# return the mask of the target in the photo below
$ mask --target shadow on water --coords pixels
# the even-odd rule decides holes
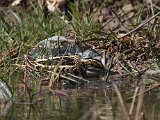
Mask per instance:
[[[111,91],[109,90],[96,89],[96,86],[95,89],[91,88],[83,89],[61,90],[54,93],[44,93],[44,96],[39,99],[38,101],[31,103],[25,101],[12,103],[10,102],[5,104],[1,104],[0,107],[1,107],[0,112],[0,120],[55,120],[53,119],[62,120],[115,120],[125,120],[125,118],[122,109],[119,104],[117,96]],[[144,99],[144,103],[143,108],[146,120],[159,120],[160,118],[160,100],[157,95],[147,95]],[[128,102],[125,103],[128,107],[131,104]]]
[[[96,93],[92,95],[92,94],[88,92],[86,95],[84,91],[83,91],[79,94],[77,94],[77,90],[72,90],[74,91],[66,91],[71,95],[67,96],[61,96],[55,95],[48,93],[45,95],[43,100],[38,102],[34,104],[20,103],[16,103],[11,105],[9,109],[8,107],[5,108],[7,112],[5,113],[1,113],[1,120],[14,120],[31,119],[29,120],[39,119],[52,120],[50,119],[66,120],[66,119],[70,120],[74,120],[80,118],[86,110],[87,111],[94,103],[98,103],[98,100],[100,103],[100,99],[97,99],[97,97],[95,97],[97,93]],[[2,108],[3,110],[5,109],[3,108]]]

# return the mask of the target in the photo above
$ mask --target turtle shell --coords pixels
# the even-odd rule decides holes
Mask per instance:
[[[43,40],[35,45],[35,46],[29,53],[30,57],[34,59],[48,59],[53,57],[62,56],[67,56],[81,54],[79,53],[83,52],[82,45],[80,49],[79,45],[75,44],[75,41],[70,39],[63,36],[53,36],[53,37]]]

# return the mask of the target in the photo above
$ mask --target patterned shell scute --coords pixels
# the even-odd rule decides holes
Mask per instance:
[[[74,45],[74,40],[71,40],[63,36],[53,36],[53,37],[43,40],[36,45],[30,52],[31,53],[29,53],[32,58],[37,59],[47,59],[51,57],[61,56],[74,55],[78,54],[80,51],[77,45],[75,43]]]

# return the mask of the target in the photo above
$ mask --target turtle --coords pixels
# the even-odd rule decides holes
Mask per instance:
[[[61,63],[59,67],[59,68],[63,66],[64,70],[66,68],[72,67],[71,68],[75,70],[68,71],[68,70],[62,73],[63,75],[63,77],[69,73],[82,77],[82,78],[100,76],[102,73],[103,75],[105,70],[105,65],[102,64],[101,59],[103,58],[101,54],[101,53],[98,52],[92,49],[85,44],[86,43],[76,42],[75,40],[68,38],[64,36],[54,36],[49,38],[43,40],[36,44],[34,48],[30,50],[30,51],[27,56],[30,60],[31,61],[36,61],[36,64],[43,64],[40,66],[51,66],[50,68],[54,68],[53,66],[56,66],[60,61]],[[74,81],[73,78],[74,79],[72,75],[72,80],[73,81]]]

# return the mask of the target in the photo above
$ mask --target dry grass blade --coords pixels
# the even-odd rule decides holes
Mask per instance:
[[[146,0],[147,6],[149,11],[151,11],[151,14],[154,15],[153,5],[153,1],[151,0]]]
[[[61,60],[55,67],[53,72],[52,73],[51,78],[49,82],[49,88],[53,87],[52,86],[58,78],[60,73],[61,73],[61,69],[58,73],[57,75],[57,72],[61,63]]]
[[[132,120],[130,115],[124,103],[123,99],[119,90],[115,82],[113,80],[113,86],[118,96],[121,106],[125,116],[126,116],[127,120]]]
[[[90,83],[90,81],[84,78],[74,75],[70,73],[67,73],[67,75],[72,76],[70,77],[76,78],[85,82]]]
[[[136,28],[125,34],[121,37],[119,38],[123,38],[128,35],[134,32],[146,24],[150,21],[154,19],[154,18],[160,14],[160,12],[158,12],[158,13],[154,15],[150,18],[147,20],[143,22],[138,26]]]
[[[135,77],[135,75],[126,68],[117,58],[118,62],[118,64],[130,75],[133,77]]]
[[[142,81],[142,85],[141,85],[139,93],[140,93],[138,100],[138,102],[135,116],[135,120],[141,120],[139,119],[143,116],[141,115],[142,111],[141,113],[142,109],[143,101],[145,88],[145,84],[146,78],[144,77]]]
[[[111,9],[111,10],[117,18],[119,22],[126,31],[128,31],[128,30],[123,23],[121,19],[116,13],[115,11]]]
[[[130,113],[131,116],[132,114],[134,105],[137,93],[139,89],[139,87],[136,87],[133,97],[132,102],[129,113]]]
[[[150,88],[145,90],[144,92],[144,93],[142,93],[136,94],[136,97],[140,95],[145,93],[145,92],[148,92],[158,87],[160,87],[160,82],[159,84],[153,85],[154,86]],[[134,96],[130,97],[126,100],[128,100],[133,99]]]

